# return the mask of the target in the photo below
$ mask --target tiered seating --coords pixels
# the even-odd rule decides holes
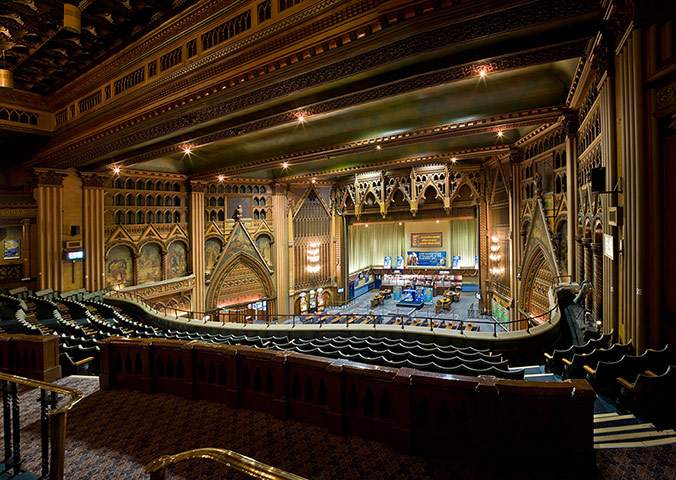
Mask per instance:
[[[621,386],[621,393],[618,399],[618,410],[624,411],[629,410],[637,416],[658,423],[662,423],[672,426],[676,426],[676,365],[671,364],[663,374],[658,375],[651,371],[638,375],[635,381],[631,383],[623,378],[617,378],[618,382]]]
[[[615,399],[620,392],[620,385],[616,379],[621,378],[627,383],[633,384],[640,374],[657,376],[665,373],[669,365],[671,355],[668,345],[660,350],[648,349],[640,356],[626,355],[614,362],[602,361],[598,362],[596,369],[585,365],[586,377],[597,393]]]
[[[609,349],[601,348],[595,349],[588,353],[577,353],[573,355],[572,360],[562,359],[565,365],[562,377],[565,379],[574,378],[585,378],[585,366],[595,370],[599,361],[613,362],[618,360],[628,353],[631,347],[631,341],[625,344],[613,344]]]
[[[545,353],[545,371],[552,373],[562,375],[565,366],[564,359],[570,360],[575,354],[579,354],[588,353],[596,349],[608,347],[612,339],[613,331],[604,335],[597,339],[592,339],[581,345],[574,345],[566,349],[561,350],[557,349],[550,353]]]

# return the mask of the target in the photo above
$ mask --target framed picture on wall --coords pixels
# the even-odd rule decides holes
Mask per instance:
[[[20,240],[3,240],[3,259],[16,259],[20,258]]]

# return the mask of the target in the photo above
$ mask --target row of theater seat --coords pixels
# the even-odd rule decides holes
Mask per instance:
[[[339,337],[304,340],[291,340],[286,336],[262,337],[255,336],[215,334],[166,330],[154,327],[134,319],[117,307],[98,300],[82,301],[55,297],[51,299],[30,297],[41,318],[56,318],[57,322],[53,324],[54,333],[61,335],[62,358],[67,371],[84,371],[77,362],[84,362],[91,372],[97,372],[99,359],[96,340],[113,335],[190,340],[284,350],[333,358],[394,367],[406,367],[436,372],[469,375],[492,375],[504,378],[523,378],[523,370],[510,371],[507,361],[485,350],[428,344],[422,342],[370,337]]]
[[[555,374],[563,376],[565,367],[575,355],[580,355],[589,353],[595,350],[608,348],[611,344],[613,331],[603,335],[599,338],[590,340],[581,345],[573,345],[566,349],[557,349],[550,353],[545,353],[545,371]]]

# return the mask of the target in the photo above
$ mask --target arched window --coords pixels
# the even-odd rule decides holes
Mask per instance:
[[[171,212],[166,212],[165,215],[165,223],[171,223],[172,221],[172,216]]]
[[[145,222],[145,216],[143,212],[142,211],[138,211],[136,217],[136,223],[139,224],[144,224]]]
[[[127,179],[125,187],[127,189],[132,189],[134,188],[134,184],[133,180],[129,179]]]
[[[178,212],[174,212],[174,223],[180,223],[181,219],[180,213]]]
[[[180,190],[180,184],[178,182],[174,182],[173,185],[173,190],[177,192],[181,191]]]
[[[224,194],[224,188],[222,184],[219,184],[217,190],[217,192],[222,194],[223,192]]]
[[[260,188],[260,192],[261,194],[265,194],[266,192],[266,190],[264,186],[261,186]]]
[[[133,206],[134,204],[134,198],[131,194],[127,194],[126,199],[126,205],[129,206]]]
[[[232,193],[239,193],[239,189],[236,185],[232,187]]]
[[[123,188],[123,183],[121,179],[120,178],[116,178],[114,182],[114,188],[119,189]]]
[[[224,205],[224,201],[223,197],[219,197],[217,202],[219,207],[223,207]]]
[[[222,211],[222,210],[218,212],[218,221],[222,221],[221,222],[225,220],[225,216],[224,211]]]
[[[260,206],[266,206],[266,203],[265,198],[260,197],[260,203],[259,201]]]
[[[254,186],[253,191],[253,193],[258,194],[259,192],[259,188],[258,186]]]
[[[217,220],[217,215],[216,211],[211,211],[210,214],[210,218],[211,222],[216,222]]]
[[[232,190],[231,189],[230,185],[226,185],[224,189],[224,193],[231,193]]]
[[[152,212],[148,212],[146,217],[147,221],[147,223],[154,223],[154,213]]]
[[[156,217],[156,223],[161,224],[163,223],[163,213],[161,212],[157,212]]]
[[[168,196],[166,197],[165,198],[164,205],[167,206],[172,206],[172,198]]]
[[[115,197],[115,205],[124,205],[124,196],[121,194],[117,194]]]
[[[254,220],[258,220],[260,219],[260,215],[258,211],[256,211],[258,210],[254,211]]]
[[[154,189],[154,185],[152,181],[150,180],[148,180],[145,186],[146,190],[152,190]]]
[[[214,207],[218,206],[217,205],[217,201],[215,197],[211,197],[209,201],[209,206]]]
[[[139,178],[136,182],[136,189],[140,190],[144,189],[144,184],[142,180],[140,179]]]
[[[139,206],[145,206],[145,198],[143,195],[139,194],[136,198],[136,205]]]
[[[163,183],[161,181],[157,181],[156,184],[156,190],[160,190],[159,191],[163,190]]]
[[[126,217],[126,223],[129,224],[134,224],[134,220],[135,220],[133,212],[127,212]]]
[[[173,199],[173,206],[179,207],[181,205],[180,198],[178,196],[174,196]]]
[[[167,191],[171,191],[172,189],[171,183],[168,180],[165,184],[165,190]]]
[[[149,206],[154,206],[154,200],[153,196],[149,195],[147,195],[146,200],[146,205]]]
[[[120,225],[124,224],[124,213],[120,211],[117,211],[115,215],[115,224]]]
[[[155,201],[156,199],[155,205],[158,206],[162,206],[163,204],[162,197],[159,195],[157,195]]]
[[[254,197],[253,201],[253,205],[255,206],[259,206],[259,203],[258,198]]]
[[[260,215],[260,219],[265,220],[266,218],[266,214],[265,210],[261,210]]]
[[[247,193],[251,194],[252,192],[252,188],[251,186],[247,186],[246,190],[246,194]]]
[[[216,186],[213,184],[212,183],[209,187],[209,193],[216,193]]]

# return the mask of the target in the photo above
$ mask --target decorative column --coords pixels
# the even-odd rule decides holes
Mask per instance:
[[[591,248],[591,239],[587,238],[582,239],[582,243],[584,250],[584,274],[583,279],[588,281],[593,282],[593,259]],[[585,298],[586,303],[586,307],[588,310],[591,309],[593,298],[593,289],[594,288],[590,288]]]
[[[578,284],[581,284],[585,278],[584,275],[584,253],[583,238],[580,236],[576,236],[574,245],[576,246],[575,251],[575,255],[576,259],[574,263],[576,268],[574,279]]]
[[[504,170],[501,170],[502,177],[510,197],[509,207],[510,209],[510,278],[510,289],[512,300],[510,311],[510,321],[520,318],[519,311],[520,287],[520,278],[522,247],[526,240],[527,232],[521,232],[520,222],[521,188],[521,153],[517,150],[511,150],[510,155],[511,183],[504,175]]]
[[[164,248],[160,251],[161,259],[161,280],[165,280],[168,278],[167,271],[167,252]]]
[[[486,309],[491,307],[487,303],[487,295],[486,280],[488,280],[488,271],[487,264],[488,260],[487,217],[488,207],[485,197],[481,197],[479,205],[477,206],[477,210],[479,245],[479,257],[480,261],[479,266],[479,289],[481,294],[480,309]]]
[[[580,257],[576,252],[580,251],[573,248],[576,243],[578,204],[577,175],[577,134],[578,122],[576,114],[567,114],[563,123],[564,128],[566,152],[566,187],[567,215],[567,243],[569,247],[567,255],[567,272],[571,275],[570,282],[577,280],[578,283],[582,281],[581,276],[575,274],[580,272],[579,263],[576,270],[576,261],[580,261]]]
[[[37,184],[34,193],[38,206],[37,216],[38,240],[38,289],[51,288],[56,291],[61,291],[63,283],[62,258],[63,248],[63,180],[68,174],[63,171],[44,169],[35,169]]]
[[[133,275],[133,280],[132,285],[138,285],[139,283],[139,266],[138,262],[139,256],[138,252],[132,251],[132,255]]]
[[[206,182],[194,181],[190,181],[190,195],[189,208],[190,236],[191,246],[190,250],[193,273],[195,276],[195,285],[191,299],[191,311],[202,313],[206,311],[205,298],[205,249],[204,232],[205,228],[204,217],[205,206],[204,199],[204,193],[206,190]]]
[[[273,228],[275,237],[274,248],[275,253],[274,260],[277,301],[277,314],[284,315],[289,315],[289,274],[290,268],[288,243],[289,245],[289,224],[287,210],[287,195],[288,185],[276,183],[271,185],[272,192],[273,214]]]
[[[22,278],[30,278],[31,274],[31,266],[30,262],[31,254],[31,236],[30,227],[31,221],[27,218],[22,220],[23,238],[22,252],[23,256],[22,263]]]
[[[293,215],[293,201],[287,197],[286,201],[287,207],[287,244],[288,272],[288,296],[284,300],[287,305],[287,309],[290,313],[294,313],[293,298],[295,291],[295,285],[294,272],[295,266],[294,262],[298,259],[294,259],[294,238]]]
[[[593,257],[593,286],[594,294],[592,311],[594,320],[598,322],[603,320],[602,314],[603,296],[603,256],[602,243],[591,243],[591,249]]]
[[[85,288],[89,291],[95,291],[102,290],[105,286],[105,271],[104,250],[105,246],[104,223],[104,215],[105,183],[108,177],[98,174],[81,172],[80,174],[83,184],[83,231],[85,256],[84,257],[84,280]]]

